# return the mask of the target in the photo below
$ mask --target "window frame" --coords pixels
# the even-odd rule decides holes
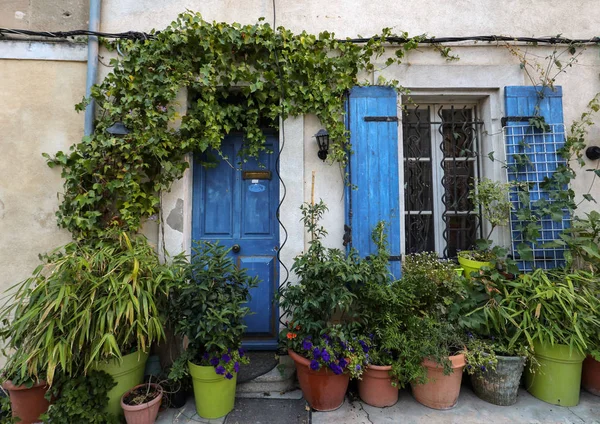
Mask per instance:
[[[503,166],[505,158],[505,150],[503,133],[500,121],[502,115],[500,93],[496,90],[485,90],[468,92],[462,91],[451,91],[443,93],[433,93],[429,90],[411,90],[411,94],[403,96],[400,100],[399,111],[399,141],[398,145],[399,153],[399,179],[401,198],[400,206],[401,254],[406,255],[406,214],[404,194],[404,144],[402,119],[403,115],[403,106],[408,108],[415,105],[425,106],[430,105],[460,106],[467,105],[475,110],[475,117],[483,122],[479,129],[477,150],[478,174],[476,170],[476,178],[487,178],[503,182],[507,181],[506,171]],[[444,191],[441,181],[441,167],[432,167],[432,180],[439,181],[434,190],[435,195],[434,206],[438,203],[438,211],[433,211],[434,215],[435,247],[438,253],[444,253],[445,243],[443,236],[444,226],[437,222],[443,222],[439,209],[439,205],[443,205],[441,198]],[[510,228],[497,228],[492,237],[493,243],[504,246],[510,246]],[[441,159],[442,153],[439,149],[439,144],[442,140],[440,132],[434,131],[432,147],[436,146],[435,155]],[[480,230],[485,234],[489,233],[489,223],[484,221],[480,223]],[[431,107],[430,116],[436,116],[436,109]],[[495,160],[491,161],[488,156],[493,152]],[[432,150],[432,161],[436,161],[433,156]]]

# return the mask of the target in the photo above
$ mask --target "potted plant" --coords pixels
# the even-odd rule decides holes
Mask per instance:
[[[10,400],[11,412],[13,418],[18,419],[19,423],[30,424],[39,422],[42,416],[48,409],[50,403],[45,396],[48,390],[48,386],[45,380],[42,379],[36,380],[30,377],[20,378],[17,371],[10,371],[3,375],[2,389],[7,391]]]
[[[343,402],[350,376],[357,377],[362,373],[368,349],[368,341],[357,336],[358,325],[354,319],[353,303],[356,297],[350,287],[361,281],[360,264],[357,254],[353,251],[347,255],[338,249],[325,248],[321,241],[327,231],[318,223],[327,208],[321,200],[317,205],[307,203],[301,206],[304,224],[310,236],[309,247],[307,251],[295,258],[292,270],[299,279],[298,283],[285,286],[280,290],[279,303],[284,315],[288,317],[289,325],[281,331],[280,339],[296,364],[298,379],[305,398],[314,410],[327,411],[337,409]]]
[[[465,366],[464,340],[461,334],[450,323],[429,317],[413,317],[407,322],[405,350],[402,360],[403,373],[410,383],[415,400],[424,405],[434,409],[451,409],[456,405],[460,392],[463,370]]]
[[[521,332],[528,341],[539,366],[530,364],[526,369],[526,388],[534,396],[546,402],[563,406],[573,406],[578,405],[583,361],[586,353],[594,346],[600,321],[599,315],[600,309],[598,299],[590,288],[597,278],[594,274],[585,271],[549,270],[537,269],[530,274],[522,274],[514,281],[510,282],[510,288],[502,302],[510,308],[510,305],[518,305],[511,317],[520,324],[514,337],[521,337]]]
[[[201,417],[210,419],[224,416],[232,410],[234,405],[237,375],[240,365],[250,363],[241,347],[242,337],[246,328],[242,320],[250,311],[244,304],[248,301],[250,289],[258,284],[257,277],[250,278],[245,270],[237,267],[229,254],[229,250],[217,243],[209,242],[201,242],[195,247],[190,261],[186,269],[186,277],[180,285],[174,287],[171,294],[172,309],[176,318],[175,329],[177,335],[187,337],[188,343],[186,351],[175,361],[169,377],[173,379],[181,379],[186,372],[191,376],[197,412]]]
[[[397,335],[402,333],[405,314],[410,314],[409,307],[409,296],[403,296],[396,288],[396,282],[392,282],[392,276],[389,269],[389,252],[385,227],[385,222],[381,221],[374,227],[372,234],[372,239],[377,249],[377,253],[366,258],[362,262],[360,268],[362,282],[355,287],[356,301],[354,305],[361,328],[361,333],[368,334],[371,342],[368,361],[361,378],[358,382],[358,390],[360,398],[367,404],[377,407],[386,407],[394,405],[398,400],[398,388],[401,384],[396,375],[392,372],[393,364],[397,356]]]
[[[492,249],[492,242],[490,238],[496,227],[507,225],[509,221],[512,205],[509,199],[509,192],[510,184],[497,182],[487,179],[481,179],[476,182],[475,187],[469,192],[469,199],[473,204],[474,209],[481,211],[482,218],[488,222],[490,226],[490,230],[485,238],[477,241],[477,250],[465,250],[458,252],[458,260],[459,264],[464,270],[465,277],[470,278],[473,272],[477,272],[484,267],[492,267],[491,261],[498,256],[498,252]]]
[[[583,217],[575,217],[572,222],[572,226],[561,234],[561,238],[569,248],[565,253],[568,268],[573,270],[582,269],[590,270],[597,276],[600,271],[600,214],[596,211],[592,211]],[[600,397],[600,336],[596,336],[583,363],[582,370],[582,387],[589,392]],[[600,297],[600,282],[597,278],[589,288],[595,293],[597,298]]]
[[[153,424],[156,420],[163,396],[163,389],[159,384],[153,383],[145,383],[134,387],[126,392],[121,399],[121,404],[127,424]]]
[[[405,328],[397,345],[400,354],[394,370],[406,384],[410,383],[414,397],[418,402],[435,409],[448,409],[454,407],[459,397],[463,369],[465,365],[464,340],[455,320],[451,313],[451,307],[464,297],[461,277],[456,274],[454,262],[441,259],[434,252],[423,252],[405,256],[402,267],[403,275],[398,288],[410,299],[411,309],[410,315],[406,317]]]
[[[467,333],[466,370],[470,376],[474,392],[477,396],[486,401],[497,405],[506,406],[516,403],[519,385],[526,361],[531,359],[531,350],[524,335],[519,329],[521,325],[513,315],[517,305],[503,301],[510,291],[510,280],[505,279],[500,272],[488,270],[470,280],[466,280],[467,294],[462,302],[457,303],[456,310],[460,325]]]
[[[89,241],[74,241],[42,257],[44,264],[39,266],[30,278],[16,286],[1,314],[3,325],[0,336],[13,352],[7,364],[10,378],[39,380],[41,373],[45,373],[47,382],[50,387],[57,371],[73,377],[94,369],[104,370],[113,376],[117,384],[109,393],[108,411],[116,415],[121,413],[120,398],[125,391],[142,382],[147,349],[151,344],[164,336],[161,310],[165,308],[169,286],[175,277],[172,269],[159,263],[157,255],[144,236],[109,232],[103,237]]]

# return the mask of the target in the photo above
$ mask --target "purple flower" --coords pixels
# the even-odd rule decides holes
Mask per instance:
[[[481,367],[481,371],[485,372],[486,371],[486,367],[482,365]]]
[[[331,363],[329,366],[332,371],[337,375],[342,374],[343,371],[341,367],[335,363]]]
[[[330,361],[330,355],[324,347],[321,352],[321,357],[323,361],[328,362]]]
[[[345,358],[340,358],[339,361],[339,365],[342,369],[346,367],[348,364],[348,363]]]
[[[359,344],[360,344],[364,353],[368,353],[369,349],[368,345],[363,340],[359,340]]]
[[[209,359],[209,355],[208,352],[204,352],[203,357],[204,360],[208,360]]]
[[[318,371],[320,369],[320,365],[317,360],[315,360],[313,359],[310,364],[310,368],[315,371]]]
[[[326,344],[329,345],[331,341],[331,337],[327,334],[323,334],[321,337],[324,339]]]
[[[245,350],[241,348],[239,348],[238,351],[238,353],[240,357],[244,357],[245,354]]]
[[[357,364],[355,368],[356,371],[360,371],[362,367],[360,366],[362,365]]]
[[[218,357],[212,357],[210,360],[210,364],[215,367],[220,363],[218,362],[220,362]]]
[[[309,339],[304,339],[302,344],[302,348],[305,350],[311,350],[313,345]]]
[[[239,362],[235,362],[234,365],[234,370],[237,374],[239,371],[240,366]]]
[[[473,335],[470,331],[468,332],[467,333],[467,337],[470,339],[474,338],[473,337]]]
[[[228,372],[225,376],[225,377],[230,380],[234,377],[233,376],[232,374]]]
[[[321,358],[321,352],[319,348],[317,347],[315,347],[313,351],[313,357],[316,361],[317,360]]]
[[[340,342],[340,346],[344,351],[347,350],[347,344],[345,342],[341,341]]]
[[[229,363],[231,361],[231,357],[227,354],[224,354],[221,358],[221,360],[225,362],[225,363]]]
[[[225,374],[225,368],[221,365],[220,365],[216,367],[215,370],[217,374],[221,375]]]
[[[371,333],[367,336],[372,340],[374,339],[374,335],[375,334]]]

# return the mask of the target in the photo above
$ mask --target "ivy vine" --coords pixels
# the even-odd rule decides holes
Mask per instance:
[[[224,135],[237,131],[245,133],[242,157],[229,159],[239,160],[259,154],[265,147],[264,127],[277,128],[279,119],[315,113],[330,134],[330,159],[344,164],[350,149],[347,131],[344,123],[345,97],[349,89],[360,83],[359,74],[364,71],[373,72],[375,60],[383,54],[391,30],[383,29],[381,35],[361,44],[336,40],[333,33],[324,32],[316,36],[305,32],[295,34],[281,26],[275,30],[262,20],[254,25],[229,24],[204,21],[200,15],[187,12],[180,15],[170,26],[144,41],[119,41],[119,50],[124,57],[111,60],[114,69],[101,84],[93,87],[91,96],[97,104],[99,115],[94,134],[72,147],[70,152],[59,152],[54,156],[46,155],[49,166],[61,166],[64,180],[64,198],[57,213],[59,226],[66,228],[77,238],[88,238],[103,234],[109,226],[137,232],[143,219],[157,212],[160,192],[169,189],[173,181],[180,179],[188,165],[184,159],[188,152],[201,153],[219,149]],[[394,56],[385,62],[385,67],[400,62],[407,52],[416,48],[423,36],[411,38],[404,32],[405,43],[399,44]],[[178,115],[175,100],[180,89],[187,89],[191,104],[184,117]],[[105,130],[116,121],[123,122],[131,132],[121,138],[112,136]],[[76,107],[84,110],[89,98]],[[177,130],[173,124],[179,118],[182,123]],[[396,81],[388,82],[400,88]]]

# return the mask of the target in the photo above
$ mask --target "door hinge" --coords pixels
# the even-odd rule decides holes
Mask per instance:
[[[352,243],[351,227],[346,224],[344,226],[343,245],[345,247],[350,244]]]
[[[398,121],[398,117],[396,116],[365,116],[363,121],[372,122],[396,122]]]

